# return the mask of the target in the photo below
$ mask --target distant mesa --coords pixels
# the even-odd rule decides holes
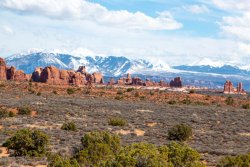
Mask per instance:
[[[246,94],[245,89],[244,91],[242,82],[239,82],[237,88],[234,88],[234,87],[232,82],[228,80],[229,81],[226,81],[224,85],[224,89],[223,93],[226,94]]]

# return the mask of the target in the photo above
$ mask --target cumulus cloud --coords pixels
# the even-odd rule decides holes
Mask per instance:
[[[141,12],[132,13],[125,10],[114,11],[110,10],[99,4],[87,1],[88,0],[0,0],[0,7],[23,14],[32,14],[45,16],[54,19],[74,19],[87,20],[95,22],[102,25],[115,26],[126,28],[136,29],[155,30],[170,30],[182,28],[182,24],[178,22],[174,19],[170,13],[162,12],[164,13],[159,13],[157,17],[152,17],[145,14]]]
[[[226,36],[242,42],[250,42],[250,23],[249,25],[250,19],[250,5],[249,1],[243,0],[212,0],[212,3],[218,8],[222,10],[224,10],[231,13],[231,15],[229,16],[224,16],[219,24],[222,31],[222,34]]]
[[[210,11],[207,6],[203,5],[189,5],[187,6],[183,6],[183,10],[184,9],[191,13],[195,14],[199,14],[206,13]]]
[[[212,4],[213,4],[219,8],[225,10],[230,10],[232,12],[231,10],[244,10],[245,11],[250,10],[250,4],[248,0],[211,0]],[[234,12],[236,11],[232,11]]]

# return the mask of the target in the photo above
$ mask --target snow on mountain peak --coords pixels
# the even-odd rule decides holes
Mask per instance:
[[[211,59],[207,58],[203,58],[190,64],[188,65],[193,66],[207,66],[216,67],[220,67],[224,66],[224,63],[220,61],[212,61]]]

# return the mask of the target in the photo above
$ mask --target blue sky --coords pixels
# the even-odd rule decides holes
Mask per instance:
[[[17,53],[37,50],[41,51],[70,53],[71,54],[83,56],[88,55],[106,55],[125,56],[133,58],[142,58],[150,60],[154,62],[164,62],[170,65],[202,63],[208,59],[217,64],[234,64],[248,67],[250,55],[250,15],[250,2],[247,0],[125,0],[19,0],[0,0],[0,54],[4,57]]]

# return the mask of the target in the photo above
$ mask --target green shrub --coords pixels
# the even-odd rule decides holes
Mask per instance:
[[[11,138],[7,139],[7,140],[3,145],[3,146],[8,148],[14,150],[14,155],[17,156],[40,156],[45,154],[46,152],[46,148],[49,142],[49,139],[47,135],[42,132],[37,130],[33,131],[31,131],[27,129],[24,129],[17,131]]]
[[[119,95],[123,95],[123,91],[122,90],[118,90],[117,93]]]
[[[100,166],[100,164],[104,164],[114,158],[119,153],[121,148],[120,139],[117,135],[113,135],[107,132],[90,132],[92,133],[87,133],[81,140],[83,149],[79,151],[75,157],[79,163],[83,166]]]
[[[122,100],[124,98],[121,96],[116,96],[115,99],[118,100]]]
[[[26,107],[19,107],[18,110],[18,114],[23,115],[30,115],[32,111],[31,110],[29,107],[25,106]]]
[[[76,126],[74,122],[70,122],[68,123],[64,123],[61,128],[63,130],[76,131]]]
[[[150,91],[150,95],[153,96],[155,93],[152,91]]]
[[[112,117],[114,118],[110,118],[108,122],[109,125],[114,126],[123,126],[127,125],[127,121],[125,119],[117,117]]]
[[[177,125],[172,128],[168,131],[168,139],[170,140],[185,141],[189,139],[192,135],[192,128],[189,126],[184,124],[181,124]]]
[[[5,118],[9,117],[9,111],[6,109],[0,109],[0,118]]]
[[[14,117],[15,115],[15,113],[11,111],[9,111],[6,109],[0,109],[0,120],[1,118]]]
[[[168,104],[173,105],[177,103],[175,100],[172,100],[168,101]]]
[[[41,94],[43,93],[39,92],[38,91],[37,96],[41,96]]]
[[[0,88],[4,88],[6,85],[4,83],[0,83]]]
[[[194,94],[195,92],[194,88],[193,90],[192,88],[189,92],[189,94]]]
[[[140,97],[140,93],[138,92],[136,92],[135,95],[135,97]]]
[[[234,99],[230,96],[226,98],[225,103],[228,105],[233,105],[234,103]]]
[[[228,156],[220,160],[219,165],[218,163],[217,167],[249,167],[250,165],[250,154],[246,155],[242,155],[234,156]]]
[[[8,116],[10,117],[14,117],[16,114],[14,112],[10,111],[9,110]]]
[[[205,167],[205,166],[200,160],[200,154],[196,151],[184,144],[179,144],[175,142],[173,142],[168,145],[169,151],[168,157],[170,162],[172,163],[174,167]]]
[[[75,93],[75,89],[71,88],[68,88],[67,91],[68,94],[70,95]]]
[[[36,93],[35,92],[35,90],[34,89],[30,87],[29,89],[28,87],[28,91],[32,94]]]
[[[182,102],[182,103],[187,105],[191,104],[191,100],[189,98],[185,98]]]
[[[49,162],[48,167],[80,167],[80,165],[78,163],[75,159],[71,159],[60,156],[61,155],[56,154],[49,158]]]
[[[108,161],[105,166],[129,167],[172,167],[171,163],[169,162],[168,161],[168,148],[169,147],[165,146],[158,147],[152,144],[144,143],[136,143],[129,146],[124,147],[120,153],[116,156],[115,160],[111,161]]]
[[[127,88],[127,92],[132,92],[134,89],[135,88]]]
[[[250,109],[250,104],[249,103],[247,104],[243,104],[242,107],[244,109]]]
[[[59,93],[55,90],[54,89],[53,94],[57,95]]]

